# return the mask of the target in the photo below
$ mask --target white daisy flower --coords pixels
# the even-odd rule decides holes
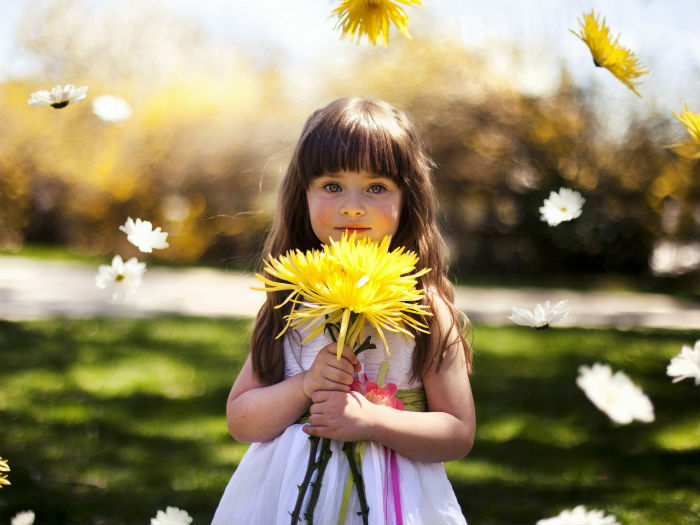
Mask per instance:
[[[697,340],[693,349],[685,344],[682,348],[681,353],[673,358],[667,368],[667,375],[674,377],[673,384],[687,378],[695,379],[695,385],[700,385],[700,340]]]
[[[22,511],[16,514],[11,520],[11,525],[33,525],[35,518],[35,513],[30,510],[26,511]]]
[[[527,309],[516,306],[512,307],[512,315],[507,318],[519,325],[534,327],[539,330],[549,327],[550,324],[560,321],[568,315],[568,300],[562,300],[550,308],[550,301],[546,301],[542,304],[537,304],[532,312]]]
[[[32,93],[27,101],[28,104],[34,106],[51,106],[57,109],[62,108],[72,103],[74,104],[86,99],[88,87],[85,86],[78,88],[71,84],[63,86],[57,85],[50,91],[42,90]]]
[[[168,506],[165,512],[161,510],[157,511],[156,517],[151,519],[151,525],[188,525],[192,522],[192,518],[187,512],[176,507]]]
[[[572,509],[568,509],[563,511],[557,516],[545,519],[539,520],[536,525],[620,525],[615,516],[611,515],[605,515],[603,511],[599,510],[593,510],[587,511],[584,505],[580,505]]]
[[[113,301],[122,302],[129,296],[135,293],[138,288],[141,284],[143,274],[146,268],[146,264],[138,261],[134,256],[125,262],[117,254],[113,259],[111,265],[100,265],[95,281],[98,288],[111,291]]]
[[[541,220],[546,222],[551,226],[555,226],[562,222],[571,220],[581,215],[582,211],[582,206],[586,202],[579,192],[566,188],[560,188],[559,192],[550,192],[549,198],[545,199],[542,207],[538,208],[541,214]]]
[[[592,403],[614,421],[619,424],[627,424],[635,420],[646,422],[654,422],[654,411],[652,403],[639,387],[634,384],[624,372],[618,371],[613,375],[610,367],[596,362],[592,367],[584,366],[579,367],[579,375],[577,379],[577,385],[581,388]]]
[[[139,217],[135,221],[128,217],[126,223],[118,228],[127,234],[127,240],[139,248],[140,252],[151,253],[153,249],[163,249],[168,247],[169,245],[166,241],[168,234],[167,232],[161,232],[160,226],[154,230],[150,221],[142,221]]]
[[[93,100],[92,109],[94,114],[98,116],[103,122],[119,124],[130,118],[133,112],[131,107],[127,101],[121,98],[108,94],[97,97]]]

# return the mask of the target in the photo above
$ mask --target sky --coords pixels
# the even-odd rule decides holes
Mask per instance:
[[[523,51],[523,62],[514,74],[523,91],[540,94],[556,83],[560,65],[564,65],[571,73],[576,83],[586,87],[600,87],[613,94],[610,103],[640,104],[637,98],[621,84],[612,90],[608,87],[618,82],[607,71],[593,67],[587,46],[568,31],[578,27],[577,18],[592,9],[605,16],[612,33],[620,36],[620,43],[633,50],[642,63],[653,71],[642,78],[643,105],[678,109],[682,101],[698,112],[700,106],[700,1],[691,0],[425,0],[423,6],[406,8],[413,37],[456,38],[487,53],[501,45],[515,42]],[[346,38],[342,40],[329,15],[339,0],[268,0],[260,2],[237,0],[169,0],[161,5],[196,22],[208,38],[223,44],[243,47],[259,64],[274,64],[290,72],[322,72],[325,65],[355,58],[372,47],[365,39],[358,45]],[[0,9],[0,80],[30,75],[34,69],[32,59],[15,46],[14,36],[25,11],[51,0],[2,2]],[[109,4],[125,10],[136,9],[148,0],[83,0],[93,8],[99,9]],[[496,67],[513,70],[512,64],[495,54],[491,57]],[[403,37],[393,28],[390,43]],[[371,52],[384,53],[384,49],[380,46]]]

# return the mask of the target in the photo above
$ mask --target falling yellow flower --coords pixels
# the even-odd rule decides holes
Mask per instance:
[[[375,47],[377,40],[381,35],[385,48],[388,44],[389,36],[389,25],[392,21],[396,27],[406,38],[411,39],[408,29],[408,16],[399,4],[410,5],[422,5],[421,0],[343,0],[340,6],[333,10],[331,16],[338,15],[338,21],[335,28],[342,28],[342,36],[351,35],[351,39],[356,37],[358,42],[364,33]]]
[[[672,150],[676,153],[682,156],[693,159],[700,159],[700,114],[690,112],[684,104],[682,115],[672,111],[673,115],[683,124],[690,135],[693,141],[688,143],[669,145],[664,147]]]
[[[275,259],[271,257],[265,262],[265,269],[270,278],[257,274],[257,278],[268,286],[262,289],[267,292],[290,291],[289,295],[280,307],[290,301],[294,307],[286,318],[287,324],[278,337],[282,336],[289,327],[311,329],[304,343],[323,332],[330,323],[338,328],[337,353],[339,360],[344,343],[353,349],[367,322],[375,328],[389,355],[389,350],[383,331],[400,332],[413,338],[410,328],[427,333],[427,326],[417,319],[429,314],[428,307],[420,303],[424,292],[416,288],[417,278],[430,270],[424,269],[413,273],[418,259],[415,253],[399,248],[389,251],[390,237],[385,237],[379,244],[362,237],[358,240],[354,234],[349,237],[344,234],[339,242],[332,241],[321,250],[291,251]]]
[[[7,461],[1,457],[0,458],[0,472],[9,472],[10,468]],[[11,485],[11,484],[7,478],[7,474],[0,474],[0,487],[1,489],[3,485]]]
[[[611,42],[610,31],[605,24],[605,17],[600,22],[600,16],[592,12],[583,14],[584,21],[579,20],[580,32],[570,31],[584,42],[589,48],[596,66],[606,68],[617,78],[636,94],[641,97],[635,86],[640,82],[635,80],[642,75],[651,72],[642,66],[632,51],[618,44],[619,36]]]

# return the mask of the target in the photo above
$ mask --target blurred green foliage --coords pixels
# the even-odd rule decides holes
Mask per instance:
[[[700,181],[697,162],[678,157],[661,146],[675,142],[683,132],[666,107],[649,120],[636,121],[634,115],[607,115],[628,128],[616,134],[605,132],[591,94],[575,86],[563,70],[558,88],[550,95],[527,96],[475,50],[450,40],[398,42],[380,53],[372,51],[331,74],[313,79],[314,88],[305,99],[277,69],[257,67],[242,49],[224,51],[207,48],[195,28],[186,25],[158,43],[158,54],[146,63],[141,49],[123,50],[106,36],[90,34],[90,38],[74,38],[81,28],[62,11],[39,11],[22,43],[44,64],[45,77],[6,81],[0,87],[5,115],[0,124],[0,249],[16,250],[26,243],[53,243],[91,254],[130,254],[131,248],[117,228],[129,216],[150,220],[170,233],[170,249],[156,253],[152,258],[175,263],[231,263],[248,268],[257,263],[261,240],[275,210],[276,188],[304,120],[312,110],[336,97],[352,95],[385,99],[412,115],[437,165],[436,177],[442,213],[457,276],[472,273],[533,276],[552,273],[595,274],[609,272],[649,277],[649,259],[657,239],[695,241],[700,221]],[[564,185],[582,193],[586,200],[582,217],[551,229],[540,220],[538,209],[545,198]],[[25,102],[31,92],[50,88],[55,78],[90,87],[87,101],[60,110],[30,107]],[[106,92],[126,98],[134,109],[134,115],[121,126],[104,124],[91,112],[90,99]],[[136,21],[132,34],[150,35],[154,24],[181,27],[158,13]]]
[[[197,525],[209,522],[227,482],[248,446],[233,441],[226,431],[225,405],[229,390],[247,355],[251,320],[163,317],[151,319],[55,319],[21,323],[0,322],[0,422],[0,455],[9,460],[11,485],[0,490],[0,522],[7,523],[18,510],[34,509],[37,523],[145,523],[168,504],[188,510]],[[471,379],[477,410],[477,434],[474,448],[468,457],[445,466],[468,521],[478,524],[531,523],[580,504],[615,514],[623,525],[663,523],[697,524],[700,449],[696,386],[689,379],[674,385],[664,371],[669,360],[698,336],[696,331],[631,331],[555,328],[542,332],[515,326],[474,326],[475,364]],[[625,373],[648,394],[654,405],[656,421],[617,426],[592,405],[575,383],[578,367],[599,361]]]

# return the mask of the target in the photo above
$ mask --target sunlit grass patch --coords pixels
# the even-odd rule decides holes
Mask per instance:
[[[32,507],[37,513],[36,523],[143,523],[168,504],[186,508],[196,523],[209,523],[226,483],[248,447],[228,436],[224,410],[230,387],[247,354],[251,320],[164,317],[152,319],[60,319],[16,323],[0,322],[0,422],[0,453],[12,463],[12,490],[4,490],[0,502],[0,522],[8,522],[16,512]],[[617,516],[621,524],[652,523],[696,524],[697,520],[700,453],[700,415],[697,411],[697,387],[689,381],[673,384],[665,372],[669,359],[697,338],[696,331],[621,331],[554,327],[542,332],[511,325],[497,327],[476,325],[474,342],[476,357],[472,381],[477,411],[477,439],[469,457],[445,465],[461,505],[471,524],[531,523],[582,503]],[[646,391],[654,404],[656,421],[649,424],[616,425],[595,407],[575,384],[578,366],[599,361],[626,372]]]
[[[526,437],[536,442],[564,448],[571,447],[581,444],[585,439],[585,434],[580,427],[570,420],[564,418],[558,419],[543,417],[536,414],[525,414],[519,413],[510,415],[506,413],[496,418],[488,418],[478,426],[477,438],[493,442],[506,443],[511,440],[520,437]],[[541,431],[546,428],[546,432]]]
[[[684,419],[678,418],[677,421],[670,422],[666,425],[654,431],[651,438],[658,447],[668,450],[679,451],[688,451],[697,450],[700,445],[700,418],[696,417],[689,417]]]

